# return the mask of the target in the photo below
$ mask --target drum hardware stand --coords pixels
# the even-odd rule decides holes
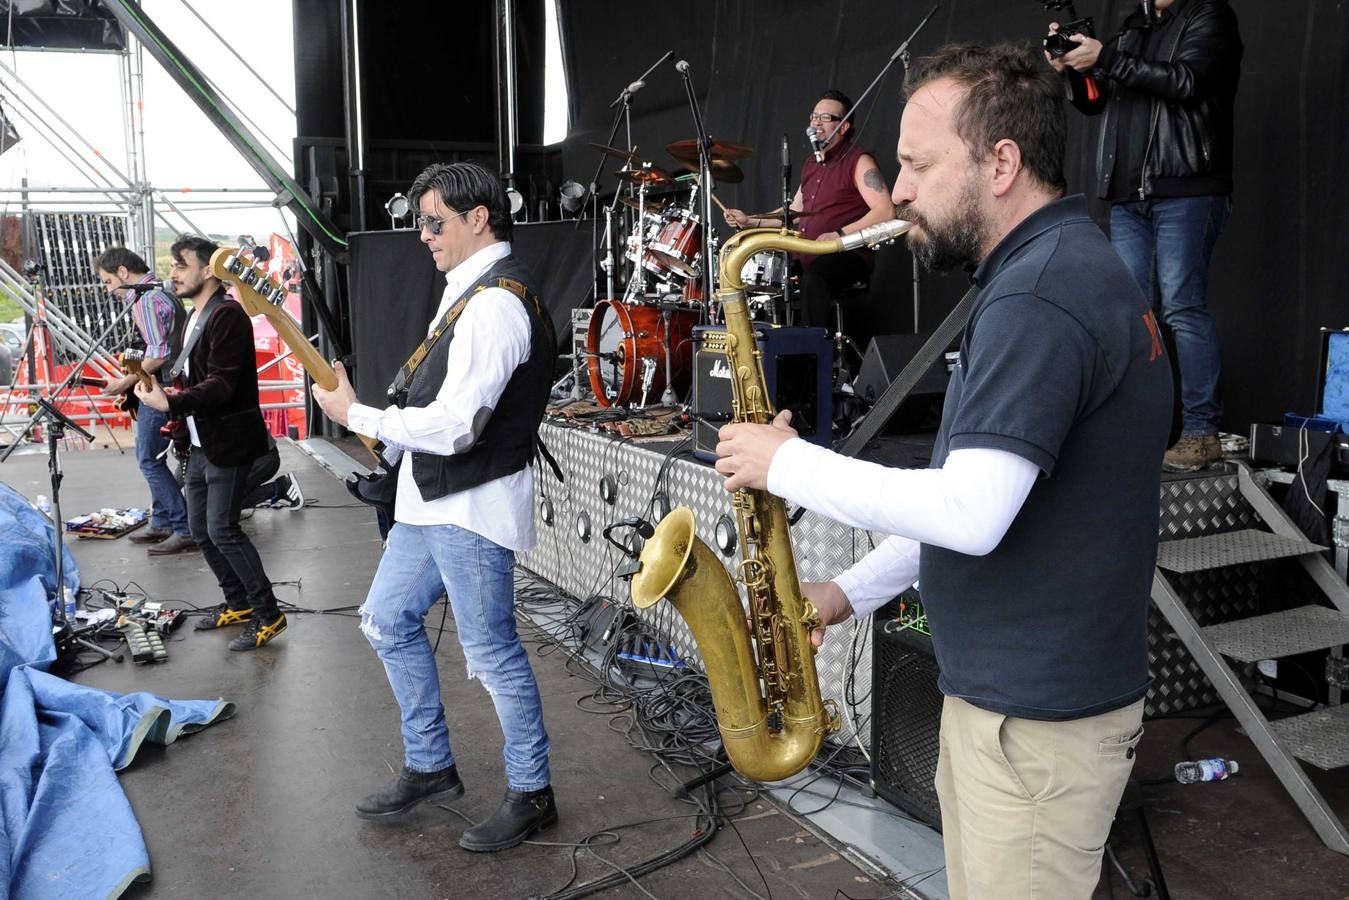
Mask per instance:
[[[661,398],[661,405],[666,406],[674,406],[678,404],[679,398],[673,387],[672,364],[672,350],[670,340],[671,312],[667,305],[662,312],[662,317],[664,326],[665,386]]]
[[[654,360],[648,358],[643,360],[642,387],[641,401],[637,408],[645,410],[647,404],[649,392],[653,382],[656,369],[656,364]]]
[[[625,86],[610,106],[618,107],[607,138],[604,142],[606,146],[612,146],[620,124],[626,122],[627,148],[632,147],[630,110],[632,95],[644,86],[646,77],[674,54],[670,49],[637,79]],[[607,297],[614,297],[614,266],[616,262],[613,252],[613,218],[620,192],[616,190],[613,199],[605,209],[605,257],[601,266],[606,272]],[[592,197],[596,196],[598,183],[603,171],[605,155],[602,151],[595,172],[590,182]],[[597,296],[595,302],[602,299]]]

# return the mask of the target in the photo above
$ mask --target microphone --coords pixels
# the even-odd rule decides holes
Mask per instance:
[[[785,133],[782,137],[781,148],[781,161],[784,172],[789,177],[791,166],[791,162],[788,139]]]
[[[134,292],[156,289],[164,289],[170,286],[170,282],[155,280],[142,282],[133,284],[123,283],[113,288],[114,291],[127,290]]]
[[[817,128],[813,126],[808,126],[806,130],[806,134],[812,148],[816,161],[822,164],[824,161],[824,144],[819,138],[819,133]]]
[[[687,76],[689,72],[689,63],[685,60],[678,60],[675,65],[676,70],[682,74]]]

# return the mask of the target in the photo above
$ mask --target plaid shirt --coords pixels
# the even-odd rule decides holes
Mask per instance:
[[[131,312],[131,316],[146,345],[144,350],[146,359],[168,359],[172,353],[171,342],[174,328],[175,308],[179,303],[172,295],[161,289],[157,288],[147,292],[140,293]],[[140,281],[151,280],[153,274],[147,273]]]

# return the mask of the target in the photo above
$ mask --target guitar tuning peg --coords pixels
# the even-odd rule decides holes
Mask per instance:
[[[260,263],[264,263],[270,260],[271,256],[270,252],[266,247],[255,245],[252,249],[252,254],[255,261]]]

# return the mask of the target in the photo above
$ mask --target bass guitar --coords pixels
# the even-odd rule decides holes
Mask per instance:
[[[212,274],[223,282],[234,285],[240,304],[250,316],[262,315],[267,319],[315,383],[327,390],[334,390],[339,382],[331,366],[305,336],[300,326],[283,306],[289,290],[267,273],[260,260],[254,255],[245,255],[247,247],[237,249],[219,248],[212,256],[209,267]],[[382,444],[369,436],[357,435],[376,462],[376,470],[368,476],[353,476],[347,480],[348,490],[358,499],[377,510],[381,535],[386,535],[393,522],[394,495],[396,491],[397,472],[383,471]]]

